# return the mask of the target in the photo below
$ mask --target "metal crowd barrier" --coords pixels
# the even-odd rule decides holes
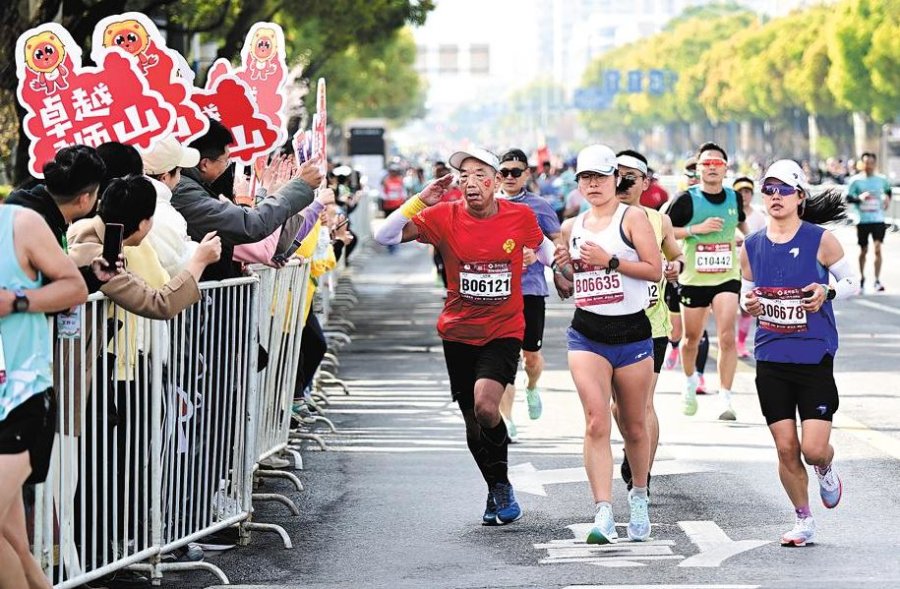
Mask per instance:
[[[93,294],[81,309],[79,337],[56,340],[54,375],[58,401],[57,436],[47,481],[35,489],[34,552],[57,589],[75,587],[126,567],[149,573],[157,581],[166,570],[204,569],[229,582],[223,572],[212,564],[161,562],[161,556],[220,529],[239,524],[242,540],[249,540],[249,529],[270,529],[247,522],[251,511],[252,470],[257,460],[257,390],[259,278],[249,277],[199,285],[204,298],[170,321],[153,321],[126,313],[101,295]]]

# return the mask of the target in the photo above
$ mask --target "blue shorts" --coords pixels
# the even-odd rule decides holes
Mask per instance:
[[[606,344],[597,342],[585,336],[570,326],[567,330],[567,351],[581,351],[590,352],[605,358],[614,369],[625,367],[638,362],[644,359],[653,357],[653,340],[649,338],[636,342],[625,344]]]

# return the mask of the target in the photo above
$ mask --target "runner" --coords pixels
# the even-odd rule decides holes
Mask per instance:
[[[874,291],[883,293],[884,287],[880,280],[882,261],[881,247],[886,233],[885,212],[890,205],[892,189],[888,179],[875,173],[877,160],[875,153],[865,152],[861,157],[865,171],[852,177],[847,190],[847,201],[856,205],[859,218],[857,227],[858,243],[860,247],[859,261],[860,275],[860,287],[864,290],[865,280],[865,265],[868,249],[869,236],[871,236],[874,246],[875,257],[874,262]]]
[[[737,313],[740,288],[740,271],[736,257],[735,228],[746,234],[743,209],[733,189],[722,187],[727,165],[727,156],[723,148],[713,143],[705,143],[698,151],[698,166],[702,181],[678,196],[669,209],[669,215],[675,228],[675,236],[685,242],[686,267],[679,280],[681,284],[680,297],[684,327],[684,344],[682,348],[682,365],[687,381],[683,395],[684,413],[690,416],[696,414],[698,406],[696,396],[700,378],[695,372],[695,364],[700,342],[711,307],[716,321],[718,340],[718,374],[720,382],[719,399],[721,407],[719,419],[734,421],[736,416],[731,404],[731,389],[737,364],[734,319]]]
[[[836,508],[842,496],[842,481],[833,468],[834,449],[830,444],[831,420],[839,405],[838,393],[833,376],[833,362],[838,346],[838,334],[831,300],[852,296],[858,292],[858,278],[837,239],[828,231],[817,225],[844,217],[839,188],[810,200],[805,175],[795,161],[779,160],[766,171],[762,191],[769,216],[768,229],[749,235],[740,254],[742,274],[742,306],[758,320],[754,351],[757,363],[756,383],[761,409],[775,441],[781,481],[795,509],[795,526],[780,539],[783,546],[803,546],[814,541],[815,528],[808,497],[808,475],[800,457],[814,467],[818,480],[821,500],[826,508]],[[799,412],[802,435],[798,438],[796,418]],[[835,286],[829,286],[829,273],[835,277]]]
[[[752,201],[754,193],[754,181],[748,177],[739,177],[734,180],[733,187],[740,197],[742,203],[748,231],[748,235],[766,228],[766,216],[762,211],[753,206]],[[738,357],[742,359],[750,358],[751,354],[746,347],[746,341],[754,318],[741,307],[739,311],[737,341],[736,348]]]
[[[566,245],[557,246],[556,268],[575,284],[574,296],[576,308],[571,327],[567,330],[569,367],[585,413],[584,462],[596,507],[594,525],[587,537],[587,543],[604,544],[615,542],[617,537],[612,510],[612,460],[610,442],[610,403],[614,386],[620,427],[633,472],[633,487],[629,493],[630,519],[626,532],[633,541],[646,541],[650,535],[647,487],[650,445],[646,421],[647,397],[653,374],[651,326],[645,311],[648,300],[648,282],[658,282],[662,275],[661,257],[650,222],[643,210],[619,202],[615,195],[618,179],[616,155],[606,145],[590,145],[578,154],[576,173],[581,190],[591,205],[591,210],[563,223],[562,232]]]
[[[651,171],[645,156],[633,150],[626,150],[617,153],[618,171],[622,181],[616,193],[620,202],[632,206],[642,206],[651,224],[659,251],[666,260],[663,280],[648,283],[649,304],[645,312],[650,320],[653,342],[653,374],[646,399],[647,425],[650,444],[650,452],[647,485],[649,496],[650,476],[659,440],[659,423],[654,404],[654,393],[665,355],[671,331],[668,306],[661,294],[667,281],[675,281],[684,265],[684,261],[680,246],[675,238],[671,220],[651,206],[639,205],[650,183]],[[630,492],[633,485],[631,469],[626,453],[621,466],[621,476]],[[620,422],[614,394],[612,411],[621,432],[624,425]]]
[[[376,241],[385,245],[416,240],[439,247],[445,264],[448,281],[447,298],[437,326],[443,345],[454,400],[458,403],[466,425],[467,444],[488,486],[488,496],[482,521],[484,525],[506,524],[517,520],[522,513],[507,475],[508,432],[499,412],[499,403],[506,386],[514,382],[525,326],[522,297],[523,246],[533,249],[545,266],[553,262],[553,244],[543,236],[533,213],[527,206],[493,198],[500,179],[498,157],[484,149],[473,149],[468,152],[456,152],[450,157],[449,164],[459,171],[464,201],[437,204],[453,178],[449,174],[432,181],[422,192],[389,216],[376,234]]]
[[[525,331],[522,346],[525,371],[527,375],[526,398],[530,420],[535,420],[541,417],[542,404],[537,385],[543,369],[544,361],[541,351],[545,318],[545,298],[549,296],[549,290],[544,274],[544,266],[535,260],[527,266],[522,278],[522,288],[524,304]],[[545,199],[523,189],[529,175],[527,155],[521,149],[511,149],[500,157],[501,192],[499,196],[511,202],[526,204],[534,213],[542,232],[552,241],[559,240],[560,226],[556,213]],[[516,391],[514,383],[506,387],[499,409],[506,420],[510,441],[515,443],[517,439],[517,429],[513,420],[513,405]],[[527,260],[535,257],[530,252],[526,252]]]

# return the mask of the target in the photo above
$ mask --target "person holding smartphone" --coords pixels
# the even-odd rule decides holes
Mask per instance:
[[[742,281],[740,305],[758,321],[754,352],[757,367],[756,384],[760,405],[778,451],[779,475],[795,511],[795,525],[780,538],[783,546],[803,546],[813,542],[815,529],[808,498],[808,475],[801,458],[814,467],[823,504],[829,510],[837,506],[842,497],[842,483],[833,466],[834,449],[830,443],[833,416],[840,404],[832,366],[838,347],[838,332],[831,301],[851,297],[859,292],[859,278],[834,234],[818,225],[844,218],[841,190],[833,189],[811,199],[804,172],[795,161],[779,160],[770,166],[764,176],[762,191],[769,219],[766,228],[747,237],[740,254]],[[802,433],[798,436],[796,420],[799,413]]]

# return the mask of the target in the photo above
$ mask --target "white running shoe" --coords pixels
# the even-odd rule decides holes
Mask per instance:
[[[686,378],[686,383],[685,390],[682,396],[683,404],[683,413],[688,416],[692,416],[696,414],[698,408],[697,399],[697,388],[699,384],[699,377],[696,372],[694,374]]]
[[[829,509],[835,508],[841,500],[842,494],[842,482],[832,466],[825,475],[821,475],[818,468],[813,468],[816,474],[818,479],[820,490],[820,497],[825,507]]]
[[[649,499],[645,496],[638,496],[633,489],[629,494],[630,520],[627,529],[627,535],[632,541],[641,542],[648,540],[651,532],[651,524],[648,509]]]
[[[586,543],[591,544],[598,544],[602,545],[615,543],[618,539],[611,507],[604,505],[598,509],[594,519],[594,525],[587,536]]]
[[[724,421],[736,421],[736,414],[732,406],[731,399],[731,392],[724,389],[720,389],[718,396],[721,412],[718,419]]]
[[[797,518],[793,528],[782,536],[781,541],[781,546],[788,546],[801,547],[814,543],[815,526],[815,522],[812,516],[804,518]]]

